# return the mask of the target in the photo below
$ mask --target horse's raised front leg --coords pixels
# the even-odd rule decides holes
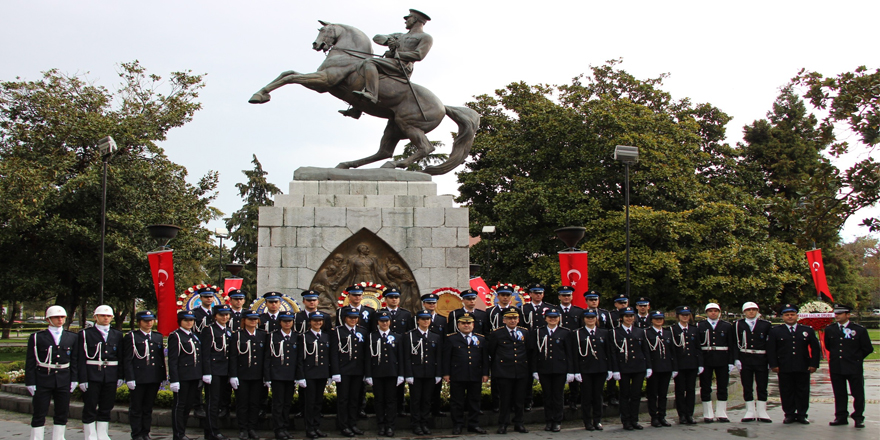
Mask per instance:
[[[326,89],[329,85],[326,73],[322,71],[306,74],[300,74],[294,71],[285,71],[274,80],[262,88],[250,98],[248,102],[254,104],[261,104],[271,101],[270,93],[275,90],[287,84],[300,84],[306,87],[322,91],[319,89]]]
[[[405,136],[410,139],[413,145],[416,146],[416,151],[410,156],[397,161],[389,161],[382,165],[382,168],[407,168],[412,164],[417,162],[425,158],[435,149],[426,136],[425,132],[418,128],[414,127],[405,127],[404,132]]]
[[[393,120],[389,120],[387,124],[381,141],[379,150],[373,155],[357,160],[339,163],[336,167],[341,169],[356,168],[366,164],[372,163],[381,160],[391,158],[398,143],[404,137]]]

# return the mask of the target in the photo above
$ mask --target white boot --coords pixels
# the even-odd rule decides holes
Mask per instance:
[[[746,413],[741,420],[741,422],[754,422],[756,419],[756,410],[755,412],[756,406],[755,401],[746,401],[745,404],[746,409]]]
[[[714,414],[711,400],[707,402],[702,402],[704,423],[714,423]]]
[[[46,427],[43,426],[39,427],[32,427],[31,432],[30,440],[43,440],[44,438],[44,434],[45,428]]]
[[[53,428],[53,439],[51,440],[66,440],[65,437],[66,425],[54,425]]]
[[[97,422],[97,440],[111,440],[108,433],[109,427],[109,422]]]
[[[720,400],[716,402],[716,420],[719,422],[726,423],[730,421],[726,413],[727,401],[720,401]]]
[[[767,412],[767,401],[756,401],[756,408],[757,420],[761,422],[772,423],[772,420]]]
[[[83,424],[84,440],[98,440],[96,429],[96,422],[91,422],[93,423]]]

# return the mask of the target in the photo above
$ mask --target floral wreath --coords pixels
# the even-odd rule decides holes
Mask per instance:
[[[176,304],[179,311],[186,311],[186,305],[191,297],[197,294],[198,291],[204,288],[214,288],[217,292],[214,297],[219,296],[220,304],[229,304],[229,300],[228,293],[224,292],[223,289],[216,287],[210,284],[197,284],[190,287],[183,293],[179,294]]]
[[[439,296],[445,294],[450,294],[456,297],[461,300],[462,299],[460,291],[454,288],[450,287],[443,287],[435,290],[431,293]]]
[[[499,283],[491,288],[492,297],[493,304],[486,304],[489,305],[494,305],[494,301],[497,296],[497,289],[503,287],[507,287],[512,289],[515,295],[518,295],[521,299],[522,302],[520,306],[531,302],[530,295],[521,287],[517,285],[510,283]]]
[[[833,318],[830,316],[826,316],[826,314],[832,314],[834,310],[832,306],[822,301],[811,301],[801,306],[798,311],[799,318],[798,321],[799,324],[808,326],[816,330],[823,330],[825,327],[833,322]]]
[[[368,288],[378,290],[377,299],[381,304],[382,307],[387,307],[384,298],[384,294],[387,290],[387,287],[381,284],[370,282],[362,282],[360,283],[355,283],[354,286],[361,286],[365,290]],[[340,308],[344,306],[344,302],[348,295],[347,291],[343,290],[343,291],[338,298],[337,303]]]

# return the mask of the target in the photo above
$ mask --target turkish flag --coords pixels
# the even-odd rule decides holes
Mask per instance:
[[[588,252],[576,251],[574,252],[558,252],[559,256],[562,285],[567,285],[572,286],[575,290],[573,294],[572,303],[577,306],[583,308],[587,307],[585,299],[583,295],[588,289]]]
[[[236,290],[240,290],[243,282],[243,278],[225,278],[224,287],[224,292],[228,294],[231,290],[235,289]]]
[[[158,331],[163,335],[167,336],[177,328],[177,299],[175,291],[173,261],[173,250],[164,250],[162,251],[147,253],[155,288],[158,306],[157,312],[158,324]]]
[[[821,253],[821,249],[816,249],[811,251],[807,251],[806,254],[811,271],[811,274],[818,293],[821,297],[823,293],[832,302],[834,302],[833,296],[830,294],[830,290],[828,286],[823,262]]]
[[[491,292],[489,288],[485,282],[481,277],[476,277],[470,279],[469,283],[472,290],[477,291],[479,300],[476,304],[476,308],[482,310],[486,310],[487,306],[490,306],[488,296]]]

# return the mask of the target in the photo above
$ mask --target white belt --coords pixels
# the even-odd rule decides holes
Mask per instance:
[[[103,361],[87,360],[86,363],[87,365],[106,366],[116,366],[118,365],[118,361]]]
[[[704,346],[700,348],[705,351],[727,351],[729,347],[717,346]]]
[[[766,350],[746,349],[741,349],[739,350],[741,353],[752,354],[766,354]]]
[[[37,360],[37,365],[40,367],[50,369],[65,369],[69,368],[69,363],[62,364],[52,363],[46,363],[38,361]]]

